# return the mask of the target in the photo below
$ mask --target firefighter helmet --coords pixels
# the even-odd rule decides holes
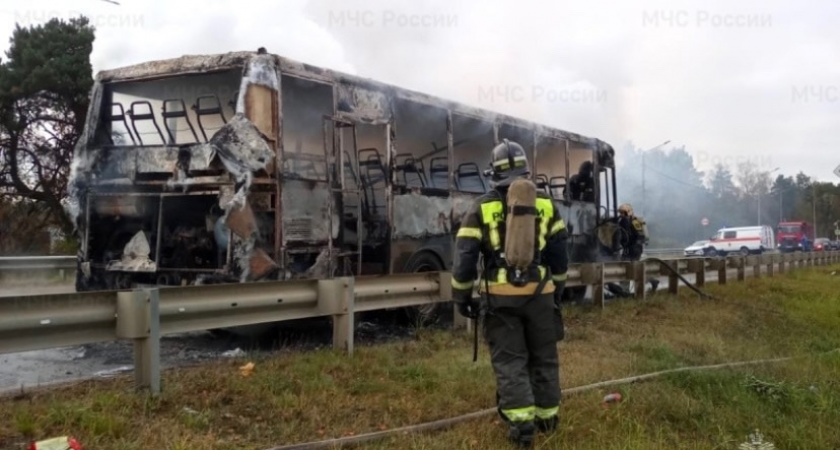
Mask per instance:
[[[503,142],[498,145],[492,150],[491,163],[491,179],[490,184],[491,188],[502,187],[508,186],[516,179],[530,176],[530,168],[524,148],[518,143],[503,139]]]
[[[618,212],[621,214],[625,214],[628,216],[633,216],[633,211],[632,207],[629,203],[625,203],[619,206]]]
[[[594,166],[592,162],[590,161],[585,161],[580,165],[579,170],[579,174],[584,175],[588,177],[592,177],[594,170]]]

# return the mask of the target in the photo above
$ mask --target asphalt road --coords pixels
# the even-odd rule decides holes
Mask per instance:
[[[0,354],[0,391],[15,391],[21,388],[94,377],[107,377],[133,371],[133,347],[130,341],[113,341],[79,346],[6,354]],[[209,361],[232,357],[243,357],[332,347],[332,326],[329,321],[314,319],[309,321],[287,322],[259,339],[251,339],[238,336],[198,332],[164,336],[161,340],[161,368],[168,368],[198,364]],[[393,315],[375,313],[357,324],[355,341],[360,345],[387,342],[414,337],[415,329],[411,323],[394,319]],[[451,327],[451,322],[438,325],[443,328]]]

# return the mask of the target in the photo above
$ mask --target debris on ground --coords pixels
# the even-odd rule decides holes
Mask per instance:
[[[622,401],[622,397],[620,393],[616,392],[608,394],[603,398],[603,403],[606,404],[615,403],[619,403]]]
[[[222,357],[232,358],[245,356],[247,354],[240,348],[235,348],[237,349],[227,351],[222,353]]]
[[[116,376],[120,374],[129,372],[133,370],[133,366],[124,366],[116,368],[105,370],[100,371],[95,373],[94,376],[99,377],[111,377]]]
[[[240,372],[243,377],[247,377],[251,375],[253,373],[255,366],[253,362],[249,362],[249,363],[238,368]]]
[[[82,447],[76,439],[66,436],[33,442],[29,448],[29,450],[82,450]]]

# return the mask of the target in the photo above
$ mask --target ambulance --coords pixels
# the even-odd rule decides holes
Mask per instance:
[[[751,254],[761,254],[776,247],[774,233],[771,227],[764,225],[762,226],[736,227],[719,229],[715,235],[710,238],[710,242],[707,245],[707,255],[712,256],[725,256],[729,254],[739,254],[743,256],[747,256]]]

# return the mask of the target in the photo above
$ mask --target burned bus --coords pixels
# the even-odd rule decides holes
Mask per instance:
[[[125,289],[140,285],[168,286],[450,270],[452,263],[454,238],[460,218],[474,198],[490,189],[485,174],[492,147],[506,137],[524,145],[534,166],[534,181],[559,202],[570,231],[571,262],[590,262],[611,254],[609,240],[599,239],[598,227],[616,214],[614,151],[606,142],[278,56],[260,51],[183,57],[146,63],[97,73],[85,130],[76,151],[70,180],[70,206],[80,237],[76,290]],[[586,161],[594,167],[594,193],[590,198],[572,199],[566,189],[567,182]],[[434,315],[436,306],[415,310],[423,316]]]

